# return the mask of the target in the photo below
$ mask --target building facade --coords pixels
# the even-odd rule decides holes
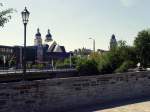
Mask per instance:
[[[44,42],[43,42],[41,34],[39,29],[38,27],[37,32],[35,35],[34,41],[34,45],[32,46],[27,46],[26,49],[26,60],[27,64],[38,64],[36,63],[45,64],[50,64],[55,60],[62,60],[69,57],[70,55],[70,53],[68,52],[66,52],[65,47],[58,44],[57,43],[57,42],[52,39],[52,36],[49,29],[45,37]],[[6,66],[9,67],[13,65],[14,65],[18,68],[21,68],[22,66],[23,53],[24,49],[23,46],[6,46],[0,45],[0,67]]]

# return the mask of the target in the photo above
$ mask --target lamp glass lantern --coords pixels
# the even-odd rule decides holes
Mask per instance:
[[[26,7],[25,7],[24,11],[22,11],[21,15],[22,13],[22,19],[24,24],[27,24],[28,22],[29,16],[30,14]]]

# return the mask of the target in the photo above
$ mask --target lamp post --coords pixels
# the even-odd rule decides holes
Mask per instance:
[[[91,38],[88,38],[94,41],[93,42],[93,52],[95,52],[95,39]]]
[[[26,71],[26,28],[28,21],[30,13],[29,12],[26,7],[25,8],[21,13],[24,26],[24,46],[23,59],[23,74],[25,77]]]

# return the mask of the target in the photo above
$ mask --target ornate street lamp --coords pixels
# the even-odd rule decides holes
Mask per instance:
[[[26,6],[24,10],[24,11],[21,12],[22,16],[22,18],[24,26],[24,45],[23,58],[23,73],[25,77],[26,71],[26,28],[28,21],[30,13],[29,12],[26,8]]]

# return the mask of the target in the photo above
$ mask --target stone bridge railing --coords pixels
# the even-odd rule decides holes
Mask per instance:
[[[28,81],[13,82],[7,83],[1,83],[0,86],[0,112],[56,112],[56,111],[60,112],[64,110],[94,103],[104,103],[116,100],[129,99],[130,99],[143,96],[149,96],[150,94],[150,71],[144,72],[125,73],[119,74],[111,74],[95,76],[86,76],[73,78],[53,79],[40,80]]]

